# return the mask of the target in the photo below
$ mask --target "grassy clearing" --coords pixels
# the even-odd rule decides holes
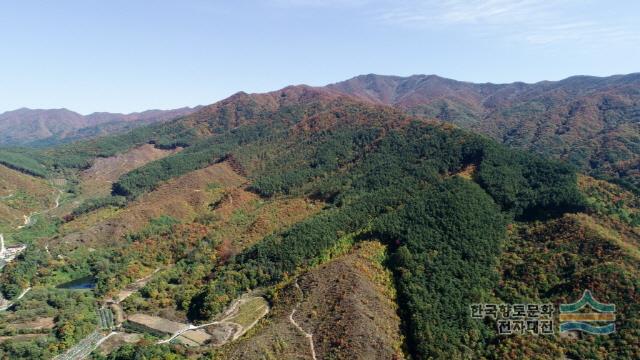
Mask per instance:
[[[247,300],[240,305],[239,305],[237,314],[229,318],[225,319],[225,321],[235,323],[240,325],[246,330],[263,316],[268,309],[268,303],[264,298],[260,297],[255,297]]]

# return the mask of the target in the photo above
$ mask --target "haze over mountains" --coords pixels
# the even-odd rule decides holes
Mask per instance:
[[[67,109],[34,109],[22,108],[0,114],[0,146],[45,146],[87,138],[123,132],[139,126],[165,121],[192,113],[199,108],[193,108],[185,107],[171,110],[150,110],[142,112],[126,114],[102,112],[93,113],[85,116]]]

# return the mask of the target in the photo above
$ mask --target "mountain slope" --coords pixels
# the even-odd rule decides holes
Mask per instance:
[[[56,195],[55,189],[48,183],[42,179],[30,176],[0,165],[0,233],[5,233],[14,232],[16,227],[24,224],[24,217],[35,211],[41,211],[52,206]]]
[[[363,353],[372,358],[532,358],[537,352],[558,358],[637,358],[637,314],[638,272],[628,270],[637,256],[637,208],[634,195],[602,180],[578,179],[572,166],[506,146],[453,125],[406,114],[404,110],[328,89],[296,86],[265,94],[240,93],[188,116],[117,135],[51,149],[41,153],[51,172],[68,176],[90,176],[94,170],[123,157],[140,146],[180,150],[108,178],[109,183],[121,175],[113,185],[112,196],[72,218],[53,221],[54,230],[29,242],[24,257],[4,268],[0,289],[11,299],[31,285],[39,295],[66,281],[91,277],[97,283],[89,298],[105,301],[136,287],[137,280],[147,279],[117,307],[125,316],[139,314],[207,327],[246,296],[268,299],[271,310],[261,319],[244,313],[244,323],[256,325],[241,338],[218,349],[204,340],[192,348],[176,344],[154,346],[143,340],[134,347],[126,345],[111,354],[112,358],[154,357],[261,358],[266,348],[276,357],[310,357],[313,349],[321,357],[356,358]],[[566,302],[579,296],[583,285],[597,290],[598,300],[618,303],[617,332],[604,339],[574,341],[558,335],[535,338],[525,347],[519,345],[532,337],[498,336],[495,322],[470,318],[470,303]],[[0,357],[37,358],[38,351],[54,355],[66,350],[91,332],[93,307],[72,318],[56,316],[54,329],[43,342],[14,339],[0,346]],[[30,312],[54,302],[41,295],[24,300],[11,316],[25,320]],[[528,261],[540,265],[536,271],[527,267]]]
[[[198,109],[196,108],[183,108],[171,110],[151,110],[143,112],[127,114],[109,113],[95,113],[85,116],[66,109],[31,109],[23,108],[0,114],[0,146],[13,146],[24,145],[35,146],[52,145],[63,142],[68,142],[76,140],[127,131],[135,127],[158,122],[166,121],[177,117],[186,115]]]
[[[640,118],[640,74],[620,75],[602,78],[585,76],[577,76],[558,81],[545,81],[532,84],[519,83],[503,84],[477,84],[446,79],[433,75],[416,75],[408,77],[384,76],[369,74],[327,86],[331,90],[342,92],[370,102],[396,106],[412,114],[443,120],[489,135],[495,139],[509,145],[527,149],[569,161],[592,174],[622,181],[637,189],[640,185]]]
[[[220,353],[221,359],[255,359],[261,357],[283,359],[313,359],[308,340],[293,322],[310,333],[316,339],[314,349],[317,359],[402,359],[400,326],[391,273],[380,263],[385,259],[385,249],[379,242],[362,242],[350,252],[312,270],[293,283],[286,286],[275,297],[273,312],[270,321],[261,327],[255,336],[245,338],[224,348]]]
[[[467,315],[469,301],[482,301],[496,295],[499,277],[494,271],[500,258],[506,220],[553,219],[563,213],[582,210],[575,175],[565,165],[540,159],[530,154],[507,149],[479,136],[445,125],[413,118],[402,111],[323,89],[304,87],[292,87],[268,94],[238,94],[201,112],[177,121],[193,131],[189,146],[183,152],[149,164],[122,177],[118,183],[124,195],[140,196],[170,178],[224,159],[233,159],[251,181],[250,189],[267,199],[304,196],[324,201],[328,207],[317,215],[267,237],[229,260],[213,267],[205,288],[188,300],[188,316],[194,320],[208,319],[223,309],[225,304],[248,289],[277,286],[361,239],[379,239],[391,248],[387,264],[394,273],[408,351],[414,358],[488,356],[492,350],[486,345],[498,342],[493,328],[470,321]],[[626,350],[615,346],[615,340],[605,345],[609,354],[623,354]],[[631,324],[614,339],[627,337],[636,332]],[[576,353],[587,354],[599,344],[589,343]],[[554,347],[563,341],[555,338],[549,346]],[[320,338],[315,344],[320,347],[327,338]],[[563,256],[572,256],[573,250],[563,251]]]

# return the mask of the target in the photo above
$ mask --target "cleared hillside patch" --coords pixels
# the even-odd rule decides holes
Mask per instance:
[[[317,359],[400,359],[404,357],[401,350],[402,338],[391,272],[382,265],[386,255],[386,247],[378,242],[364,242],[359,244],[349,253],[328,262],[300,276],[297,282],[283,288],[276,293],[271,316],[250,336],[222,349],[219,356],[230,359],[313,359],[308,340],[289,320],[293,311],[293,320],[307,333],[312,334]]]
[[[179,220],[192,221],[199,213],[207,210],[209,205],[214,199],[213,195],[206,190],[209,183],[215,182],[227,187],[237,187],[245,182],[245,179],[238,175],[225,163],[219,163],[169,181],[161,185],[155,190],[130,203],[124,208],[120,210],[111,210],[107,212],[100,212],[101,215],[89,214],[81,216],[65,225],[62,230],[66,235],[60,241],[69,244],[113,242],[124,235],[141,229],[152,219],[165,215],[169,215]]]
[[[36,211],[41,211],[49,208],[54,205],[55,195],[55,190],[46,180],[25,174],[2,165],[0,165],[0,233],[10,231],[15,227],[23,224],[24,216]]]
[[[157,160],[175,153],[182,149],[178,148],[169,150],[159,149],[150,144],[139,146],[120,154],[105,158],[97,158],[91,167],[81,172],[81,190],[83,195],[88,196],[104,196],[110,194],[112,184],[122,175],[148,163]]]

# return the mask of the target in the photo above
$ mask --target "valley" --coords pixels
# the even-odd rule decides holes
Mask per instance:
[[[449,0],[85,1],[21,1],[0,1],[0,247],[0,360],[640,360],[640,45],[640,1]]]

